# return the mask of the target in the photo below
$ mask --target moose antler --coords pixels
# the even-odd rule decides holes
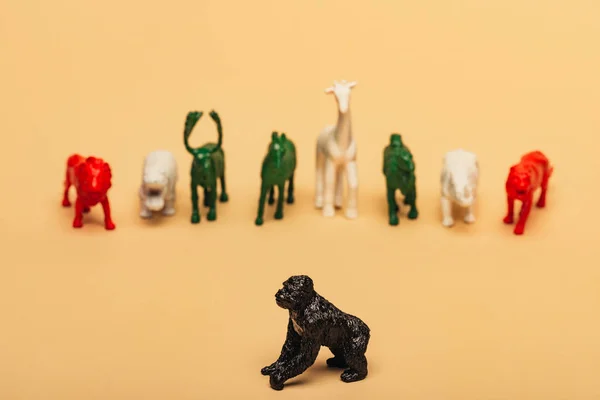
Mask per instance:
[[[189,137],[194,127],[203,114],[201,111],[192,111],[187,114],[184,130],[184,142],[186,149],[189,153],[194,154],[195,149],[189,145]]]
[[[217,145],[213,151],[216,151],[220,149],[222,145],[222,139],[223,135],[222,130],[222,126],[220,118],[216,111],[212,110],[209,115],[217,125],[218,137],[218,141]]]

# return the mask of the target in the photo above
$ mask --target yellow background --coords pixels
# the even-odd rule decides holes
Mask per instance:
[[[4,0],[0,5],[1,174],[0,363],[0,396],[3,400],[326,399],[600,400],[600,269],[598,243],[600,88],[600,2],[589,0],[417,1],[146,1]],[[324,348],[313,368],[276,393],[258,370],[278,357],[288,318],[272,298],[282,281],[296,273],[313,277],[318,292],[345,311],[359,316],[373,329],[368,354],[370,376],[360,383],[343,384],[339,372],[323,368],[329,352]],[[313,208],[315,139],[322,126],[336,121],[335,100],[322,91],[336,79],[358,80],[350,102],[359,159],[359,220],[325,219]],[[182,144],[183,123],[188,110],[218,111],[223,121],[230,203],[218,207],[218,222],[190,225],[189,157]],[[60,207],[66,158],[73,152],[104,157],[115,174],[110,195],[117,230],[109,233],[102,228],[102,208],[96,206],[80,231],[72,228],[73,210]],[[555,166],[545,210],[533,209],[523,237],[517,237],[501,221],[505,211],[504,182],[508,169],[524,152],[541,149]],[[272,130],[285,131],[298,146],[297,205],[286,206],[284,221],[273,221],[273,208],[268,209],[264,227],[255,227],[260,165]],[[461,146],[479,154],[481,177],[476,225],[442,228],[439,207],[439,175],[443,153]],[[401,132],[417,164],[419,219],[388,227],[381,154],[392,132]],[[137,194],[143,158],[150,150],[171,149],[179,160],[177,216],[146,222],[139,219]],[[215,126],[206,114],[190,140],[195,146],[216,138]]]

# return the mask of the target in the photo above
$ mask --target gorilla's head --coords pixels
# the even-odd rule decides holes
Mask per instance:
[[[315,295],[312,279],[305,275],[300,275],[291,277],[283,283],[283,287],[275,294],[276,304],[282,308],[290,310],[299,310],[309,302]]]

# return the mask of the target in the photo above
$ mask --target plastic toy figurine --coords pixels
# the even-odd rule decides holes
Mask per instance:
[[[341,380],[348,383],[362,380],[368,375],[367,360],[365,356],[370,337],[370,328],[357,317],[344,313],[318,294],[314,289],[313,282],[310,277],[303,275],[291,277],[283,283],[283,287],[274,295],[277,305],[289,311],[289,319],[287,327],[287,336],[278,359],[270,365],[262,368],[261,373],[270,376],[270,387],[276,390],[282,390],[286,381],[301,374],[315,362],[321,346],[327,346],[334,356],[326,361],[329,367],[345,369],[341,376]]]
[[[454,225],[454,220],[452,216],[452,203],[458,204],[461,207],[467,209],[463,220],[467,223],[471,223],[475,222],[475,217],[473,212],[473,208],[476,197],[477,188],[479,176],[479,167],[477,158],[475,154],[461,149],[446,152],[443,163],[443,168],[441,174],[441,206],[443,217],[442,225],[446,227],[450,227]]]
[[[404,197],[403,203],[411,207],[407,218],[415,220],[418,216],[418,210],[416,204],[416,188],[415,165],[412,154],[408,148],[404,145],[400,134],[394,133],[390,135],[390,141],[389,145],[385,147],[383,155],[383,173],[386,179],[387,195],[387,199],[389,214],[389,224],[394,226],[399,224],[398,214],[400,209],[395,197],[396,190],[399,190]]]
[[[283,219],[283,213],[284,189],[286,181],[289,181],[288,185],[287,204],[293,204],[294,200],[294,175],[297,162],[296,159],[296,149],[294,143],[286,137],[285,133],[282,133],[280,137],[277,132],[273,132],[267,154],[263,160],[261,174],[261,187],[257,217],[254,223],[258,226],[263,225],[264,208],[267,192],[269,192],[268,204],[271,205],[275,203],[274,194],[274,189],[276,185],[278,189],[278,197],[277,208],[275,214],[275,219]]]
[[[545,207],[548,182],[553,170],[547,157],[541,151],[534,151],[523,155],[519,163],[511,167],[509,173],[505,186],[507,197],[508,212],[503,221],[507,224],[512,224],[514,220],[514,204],[516,199],[522,202],[519,218],[514,230],[514,234],[519,235],[523,234],[524,230],[532,205],[534,192],[541,187],[541,193],[536,205],[539,209]]]
[[[226,192],[225,171],[225,159],[224,152],[222,148],[222,127],[220,118],[215,111],[210,111],[210,116],[217,125],[218,135],[218,144],[209,143],[197,148],[192,148],[189,144],[189,137],[194,127],[204,113],[198,111],[188,112],[186,120],[184,132],[184,143],[187,151],[194,157],[191,168],[191,194],[192,208],[191,223],[195,224],[200,222],[200,215],[198,203],[199,198],[198,193],[198,185],[204,189],[204,206],[210,208],[206,218],[213,222],[217,217],[216,207],[217,199],[217,179],[220,179],[221,189],[220,202],[228,202],[228,196]]]
[[[348,219],[355,219],[358,215],[357,205],[358,177],[356,158],[357,154],[356,143],[352,135],[350,110],[349,106],[351,89],[355,86],[357,82],[335,81],[333,86],[325,90],[325,94],[334,94],[338,107],[338,119],[336,125],[326,126],[319,135],[317,142],[315,207],[322,210],[324,216],[331,217],[335,215],[335,208],[341,208],[343,200],[343,178],[346,173],[348,185],[348,201],[345,214]]]
[[[74,228],[81,228],[83,225],[83,214],[89,212],[92,207],[100,203],[103,207],[105,230],[111,230],[115,229],[115,225],[111,217],[111,211],[109,201],[107,194],[112,185],[111,181],[112,177],[110,166],[103,159],[94,157],[85,157],[75,154],[68,158],[67,163],[66,176],[64,184],[64,193],[62,203],[63,207],[70,207],[69,192],[71,185],[75,186],[77,194],[75,206],[75,216],[72,224]]]
[[[176,212],[174,206],[176,194],[177,172],[177,164],[175,158],[172,153],[164,150],[159,150],[149,153],[145,159],[143,168],[142,181],[139,191],[140,203],[140,216],[143,218],[151,218],[154,212],[162,211],[162,215],[170,216]]]

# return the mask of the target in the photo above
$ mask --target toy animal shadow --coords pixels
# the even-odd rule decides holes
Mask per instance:
[[[398,214],[400,209],[395,197],[396,190],[399,190],[404,197],[403,203],[410,206],[410,210],[407,215],[409,219],[416,219],[418,216],[418,210],[416,206],[416,188],[415,165],[412,154],[408,148],[404,145],[400,134],[395,133],[390,135],[390,144],[384,149],[383,160],[383,173],[386,179],[387,198],[389,217],[389,224],[394,226],[399,224]]]
[[[191,198],[192,206],[191,223],[196,224],[200,222],[198,186],[202,187],[204,191],[203,205],[209,208],[206,220],[213,221],[217,219],[216,202],[217,204],[217,179],[220,180],[221,188],[220,202],[228,202],[228,196],[226,192],[225,169],[225,159],[224,152],[222,148],[222,127],[219,115],[214,111],[210,111],[210,116],[217,125],[218,135],[218,143],[207,143],[200,147],[196,148],[192,148],[189,144],[189,137],[194,127],[204,113],[197,111],[193,111],[188,113],[185,124],[184,135],[184,143],[187,151],[194,157],[192,162],[190,174],[191,176]]]
[[[268,191],[268,204],[271,205],[275,203],[274,189],[277,185],[278,191],[278,197],[277,206],[274,218],[279,220],[283,218],[284,196],[285,184],[288,180],[287,204],[294,204],[294,176],[297,163],[296,154],[296,149],[294,143],[286,137],[284,132],[279,137],[278,132],[273,132],[268,150],[262,164],[261,175],[261,185],[257,217],[255,221],[255,225],[259,226],[263,225],[264,207]]]

